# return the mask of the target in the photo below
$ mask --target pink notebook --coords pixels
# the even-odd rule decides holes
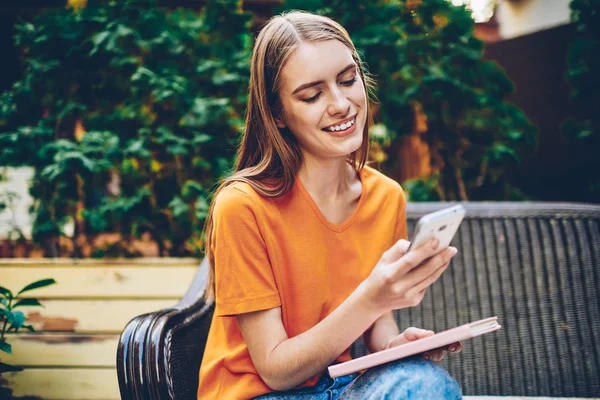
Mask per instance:
[[[342,363],[331,366],[328,369],[330,376],[334,378],[340,376],[346,375],[388,362],[400,359],[467,339],[495,331],[501,328],[497,321],[497,316],[488,318],[462,325],[436,334],[432,336],[371,354]]]

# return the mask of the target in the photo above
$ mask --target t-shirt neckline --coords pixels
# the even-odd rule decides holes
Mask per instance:
[[[343,231],[350,227],[356,220],[359,214],[363,204],[366,200],[366,183],[364,177],[365,167],[358,171],[359,178],[361,182],[362,188],[361,194],[358,203],[349,217],[339,224],[331,223],[323,214],[318,206],[302,183],[297,175],[295,179],[296,186],[300,192],[309,204],[315,214],[324,226],[333,231],[338,233]]]

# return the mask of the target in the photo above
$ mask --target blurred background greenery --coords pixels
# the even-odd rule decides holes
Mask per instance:
[[[34,172],[29,191],[33,199],[31,239],[44,256],[136,256],[144,254],[132,244],[140,239],[155,246],[157,256],[200,256],[203,224],[214,184],[230,170],[245,111],[249,58],[254,34],[268,15],[290,9],[301,9],[328,15],[341,23],[348,31],[378,84],[371,159],[375,166],[402,183],[411,201],[536,200],[600,202],[599,124],[600,0],[572,0],[568,35],[561,32],[562,42],[569,41],[569,54],[542,61],[569,63],[564,79],[570,86],[570,109],[576,110],[560,120],[561,137],[547,140],[546,116],[558,114],[550,110],[534,123],[526,102],[516,106],[514,100],[518,72],[509,76],[510,71],[530,71],[536,60],[531,46],[518,67],[499,63],[508,48],[518,49],[524,41],[508,41],[487,47],[477,35],[470,2],[441,0],[317,0],[270,2],[260,21],[243,7],[248,4],[235,0],[208,0],[192,7],[165,6],[155,0],[93,1],[69,0],[67,6],[40,9],[14,23],[14,47],[19,52],[19,73],[0,96],[0,167],[30,167]],[[8,193],[0,193],[0,210],[12,208],[15,198]],[[11,230],[13,242],[29,243],[29,235],[17,229]],[[551,85],[522,86],[521,93],[547,90],[552,97]],[[99,243],[96,238],[109,235],[116,239]]]
[[[47,255],[58,256],[58,237],[65,234],[64,227],[70,223],[74,226],[72,256],[81,256],[80,240],[92,241],[95,234],[117,231],[123,239],[106,248],[95,250],[92,256],[136,256],[128,251],[131,240],[147,235],[157,244],[159,255],[181,256],[200,253],[200,235],[208,207],[208,198],[212,184],[229,170],[243,120],[251,45],[250,14],[242,12],[237,1],[210,1],[200,12],[179,8],[169,12],[157,7],[156,1],[127,0],[106,2],[89,2],[86,7],[78,6],[41,12],[32,21],[17,24],[16,45],[24,49],[25,76],[3,94],[1,114],[5,130],[0,136],[0,165],[30,165],[35,171],[30,193],[35,199],[33,241],[42,244]]]

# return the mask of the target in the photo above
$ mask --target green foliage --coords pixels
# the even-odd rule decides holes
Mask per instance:
[[[532,125],[522,111],[504,100],[515,88],[502,69],[494,62],[482,60],[482,42],[473,36],[474,23],[467,8],[453,6],[448,0],[360,0],[353,2],[337,0],[313,0],[309,1],[286,0],[286,9],[304,9],[330,16],[347,29],[378,83],[377,97],[380,101],[376,119],[384,124],[394,147],[402,136],[413,132],[413,101],[421,104],[429,122],[426,137],[440,173],[417,187],[429,188],[433,185],[440,186],[435,190],[420,190],[418,200],[450,200],[505,199],[511,196],[512,188],[507,179],[507,170],[534,152],[537,146],[537,128]],[[392,171],[396,167],[391,156],[382,168]]]
[[[201,232],[208,202],[207,196],[215,182],[229,171],[243,122],[242,112],[245,107],[251,45],[250,15],[241,11],[239,0],[209,0],[200,12],[183,9],[169,10],[158,8],[156,0],[90,1],[84,9],[59,9],[43,11],[31,22],[17,24],[16,44],[22,49],[25,74],[0,100],[0,165],[31,166],[36,170],[30,193],[35,199],[34,241],[55,246],[57,236],[64,235],[67,223],[85,221],[87,234],[109,231],[121,232],[125,243],[146,233],[158,244],[161,255],[199,255]],[[46,255],[56,255],[56,248],[47,248]],[[123,248],[116,255],[128,255]],[[82,234],[76,225],[75,236]],[[106,189],[110,182],[116,189]]]
[[[438,191],[438,183],[439,176],[435,175],[427,178],[417,178],[408,180],[403,183],[403,189],[410,194],[410,200],[415,202],[424,201],[440,201],[440,195]]]
[[[570,100],[577,111],[578,118],[572,118],[565,120],[561,127],[563,135],[573,143],[577,143],[583,149],[600,149],[600,0],[572,0],[570,4],[571,18],[576,27],[576,34],[570,45],[570,49],[567,58],[568,70],[566,76],[571,88]],[[600,201],[600,173],[596,172],[587,183],[589,193],[595,201]]]
[[[31,332],[35,331],[31,325],[25,325],[26,319],[25,314],[21,311],[15,311],[16,307],[33,306],[42,306],[40,302],[34,298],[19,298],[23,293],[48,286],[57,283],[51,278],[47,278],[32,283],[26,286],[15,295],[7,288],[0,286],[0,350],[8,354],[12,354],[12,347],[6,340],[5,335],[8,333],[17,333],[22,329],[26,329]],[[24,368],[14,366],[0,362],[0,373],[7,372],[21,371]]]

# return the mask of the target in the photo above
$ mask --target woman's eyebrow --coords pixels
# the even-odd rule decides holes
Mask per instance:
[[[320,80],[303,84],[299,86],[293,91],[292,96],[300,91],[301,91],[310,87],[315,86],[324,82],[324,81]],[[342,75],[349,70],[355,67],[356,67],[356,63],[353,62],[349,64],[337,74],[337,78],[338,77]]]

